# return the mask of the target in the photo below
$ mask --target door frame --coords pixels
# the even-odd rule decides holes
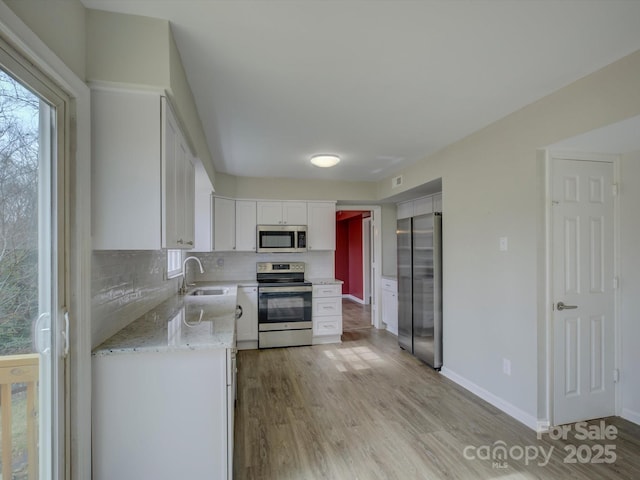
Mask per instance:
[[[371,277],[372,286],[371,287],[371,321],[374,328],[380,329],[382,325],[381,317],[382,315],[381,306],[382,292],[381,286],[382,272],[382,238],[381,229],[382,223],[381,212],[382,208],[378,205],[336,205],[336,211],[371,211],[371,221],[370,240],[373,247],[371,265],[372,271],[375,267],[375,272]]]
[[[371,286],[373,282],[371,278],[372,270],[372,266],[371,237],[372,233],[371,228],[371,217],[362,218],[362,229],[363,235],[362,239],[363,261],[363,301],[365,305],[370,305],[372,302],[372,297]]]
[[[0,2],[0,36],[49,79],[54,82],[69,98],[67,106],[69,115],[65,141],[67,148],[67,165],[66,178],[70,185],[67,190],[68,209],[64,227],[67,234],[67,259],[69,270],[66,274],[68,298],[67,306],[70,317],[69,355],[66,364],[67,369],[65,390],[66,402],[65,457],[63,461],[64,471],[59,473],[63,478],[75,480],[91,477],[91,291],[91,196],[90,89],[6,4]]]
[[[539,386],[544,393],[538,396],[539,405],[538,412],[538,431],[544,431],[554,424],[554,343],[553,314],[554,292],[553,275],[555,266],[553,260],[553,227],[552,194],[554,169],[553,164],[554,160],[571,160],[612,163],[614,185],[620,185],[620,155],[603,154],[584,152],[542,150],[544,178],[544,288],[544,297],[539,303],[543,309],[543,328],[539,330],[539,338],[544,347],[539,349],[539,355],[544,356],[544,362],[539,362],[539,368],[544,371],[543,375],[539,375]],[[615,194],[613,200],[613,263],[614,277],[619,279],[620,265],[620,240],[619,195]],[[620,308],[620,289],[614,289],[614,369],[619,370],[621,363],[621,338],[619,314]],[[614,388],[614,411],[618,417],[621,413],[621,381],[616,381]]]

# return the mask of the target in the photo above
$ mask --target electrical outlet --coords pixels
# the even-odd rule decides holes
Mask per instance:
[[[224,258],[220,257],[216,259],[216,265],[218,269],[223,269],[224,267]]]
[[[511,363],[509,359],[503,358],[503,373],[509,376],[511,375]]]

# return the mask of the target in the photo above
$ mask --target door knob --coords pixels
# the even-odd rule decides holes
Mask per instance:
[[[557,310],[560,311],[567,309],[576,309],[579,307],[576,305],[566,305],[562,302],[558,302],[557,305]]]

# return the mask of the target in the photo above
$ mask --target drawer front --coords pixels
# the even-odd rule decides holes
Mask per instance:
[[[392,280],[384,279],[383,277],[382,282],[382,286],[383,290],[385,290],[395,292],[397,291],[397,282]]]
[[[333,297],[342,295],[342,285],[338,284],[334,285],[321,285],[313,287],[313,297]]]
[[[325,335],[338,335],[342,334],[342,316],[336,316],[324,318],[320,320],[314,321],[313,334],[318,336]]]
[[[330,298],[325,298],[313,299],[313,316],[323,316],[342,315],[342,297],[332,297]]]

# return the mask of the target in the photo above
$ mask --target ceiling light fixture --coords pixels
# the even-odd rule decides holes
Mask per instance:
[[[338,155],[330,154],[321,154],[312,156],[310,160],[312,164],[319,167],[326,168],[334,166],[340,162],[340,158]]]

